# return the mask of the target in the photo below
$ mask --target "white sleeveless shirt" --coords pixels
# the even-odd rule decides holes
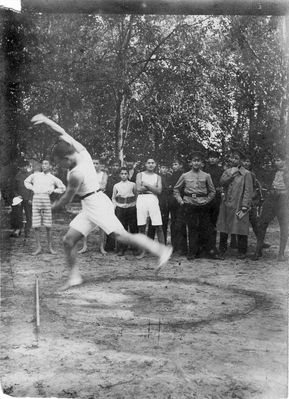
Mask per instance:
[[[153,185],[157,186],[158,176],[158,175],[154,173],[152,174],[148,174],[144,172],[141,172],[141,181],[145,184]]]
[[[89,153],[84,149],[78,154],[81,154],[82,158],[79,164],[69,171],[67,175],[68,180],[72,172],[77,171],[81,173],[82,177],[82,181],[80,186],[76,194],[82,196],[95,191],[100,188],[99,179],[95,170],[92,159]]]
[[[143,184],[147,184],[146,183],[150,185],[155,186],[157,187],[158,177],[159,176],[155,173],[149,173],[141,172],[141,181]],[[151,192],[150,192],[151,194],[156,196],[157,195]]]

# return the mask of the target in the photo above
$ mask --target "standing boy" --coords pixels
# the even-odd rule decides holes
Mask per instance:
[[[119,161],[117,159],[113,160],[110,166],[105,192],[106,195],[111,199],[112,199],[113,193],[113,189],[114,185],[118,183],[120,180],[120,165]],[[116,248],[116,242],[114,238],[111,235],[106,237],[106,240],[105,251],[109,252],[113,252]]]
[[[159,170],[159,174],[161,178],[162,186],[162,192],[158,195],[160,211],[161,211],[162,222],[162,226],[164,237],[164,241],[166,245],[167,243],[167,234],[169,218],[168,201],[168,180],[169,176],[168,171],[168,167],[163,162],[160,166]],[[150,224],[149,222],[148,235],[150,238],[154,239],[155,235],[155,227]]]
[[[119,174],[121,181],[115,184],[113,188],[112,201],[115,206],[115,213],[118,218],[126,230],[132,233],[137,233],[136,201],[136,184],[128,180],[128,171],[126,167],[122,167]],[[119,244],[119,250],[118,255],[123,256],[125,252],[127,247],[125,245]]]
[[[128,171],[128,177],[129,181],[136,182],[136,177],[138,172],[135,167],[135,163],[132,157],[128,156],[126,156],[125,159],[125,166],[127,167]]]
[[[31,119],[36,124],[44,123],[59,135],[59,142],[55,145],[53,153],[62,165],[70,170],[68,174],[68,186],[66,192],[57,202],[53,204],[52,210],[60,208],[70,202],[77,193],[81,196],[82,204],[82,211],[72,220],[68,231],[63,239],[69,273],[68,281],[62,289],[67,289],[72,286],[81,284],[83,280],[76,263],[76,248],[77,242],[87,235],[98,226],[104,230],[107,234],[114,234],[117,240],[123,243],[133,245],[147,250],[157,257],[159,261],[156,272],[167,262],[171,255],[171,249],[153,241],[141,234],[131,234],[126,231],[115,215],[113,205],[109,198],[103,193],[96,181],[96,174],[91,157],[85,148],[68,134],[57,124],[42,114],[38,114]]]
[[[52,254],[57,254],[52,248],[52,234],[51,230],[52,224],[52,215],[50,197],[51,193],[61,194],[65,192],[65,187],[61,180],[50,173],[51,166],[49,160],[42,160],[42,172],[34,173],[26,178],[24,182],[25,187],[33,192],[32,211],[32,227],[34,227],[37,246],[37,248],[33,255],[41,254],[40,229],[42,223],[46,228],[49,252]]]
[[[219,251],[223,257],[227,249],[227,245],[228,235],[237,234],[238,258],[242,259],[246,258],[248,242],[249,226],[249,211],[251,206],[253,193],[253,183],[251,173],[243,167],[242,162],[244,155],[238,150],[232,150],[230,158],[230,166],[223,174],[220,181],[224,191],[224,195],[222,199],[217,225],[217,229],[220,233]]]
[[[220,183],[220,179],[223,173],[223,167],[219,166],[220,154],[216,151],[210,150],[208,153],[208,159],[204,171],[210,175],[214,186],[216,191],[216,194],[214,198],[211,202],[210,208],[209,210],[211,221],[214,227],[214,246],[216,246],[217,233],[216,228],[220,207],[221,201],[221,196],[222,188]]]
[[[162,220],[158,197],[162,191],[162,186],[161,177],[155,173],[156,163],[154,159],[150,158],[146,160],[145,166],[146,170],[137,174],[136,181],[136,186],[138,195],[136,204],[137,208],[137,223],[139,232],[145,234],[146,226],[148,216],[150,219],[153,227],[154,225],[157,233],[158,241],[163,244],[165,242],[162,227]],[[145,253],[144,251],[140,254],[139,258],[144,257]]]
[[[171,242],[173,247],[173,252],[178,252],[182,255],[186,254],[187,250],[187,241],[186,224],[183,222],[181,214],[181,207],[174,195],[174,187],[183,173],[182,164],[178,159],[175,159],[172,164],[172,172],[168,179],[168,211],[170,214],[171,221],[170,222]],[[180,194],[183,196],[183,193]]]
[[[262,188],[261,184],[252,170],[252,164],[250,159],[246,158],[243,163],[244,167],[251,172],[253,184],[253,192],[251,208],[249,212],[249,220],[252,227],[254,233],[257,238],[258,234],[258,210],[261,206],[263,201]],[[263,248],[268,248],[271,246],[268,244],[264,243]]]
[[[182,215],[184,223],[186,223],[188,227],[189,243],[189,249],[187,257],[188,260],[192,260],[195,258],[199,248],[199,239],[200,239],[207,253],[211,257],[216,258],[217,256],[214,251],[214,246],[213,225],[212,225],[209,212],[210,204],[215,195],[215,189],[210,175],[201,170],[203,155],[199,152],[192,153],[191,164],[191,169],[189,172],[182,174],[174,188],[174,194],[178,202],[182,208]],[[181,192],[184,189],[184,195],[182,199]]]
[[[262,255],[262,250],[264,247],[264,240],[269,223],[275,218],[276,216],[280,227],[280,238],[279,251],[277,260],[281,262],[286,261],[285,254],[285,250],[288,238],[289,210],[289,172],[287,167],[286,169],[286,159],[285,155],[281,154],[275,157],[275,165],[277,169],[272,185],[271,189],[263,204],[257,230],[257,244],[253,260],[258,260]]]

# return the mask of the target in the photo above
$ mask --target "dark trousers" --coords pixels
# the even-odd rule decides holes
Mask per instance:
[[[116,206],[115,213],[116,215],[124,227],[127,231],[130,231],[130,233],[137,233],[138,229],[137,228],[137,221],[136,208],[135,206],[127,208],[117,207]],[[123,251],[127,249],[127,246],[120,243],[118,243],[118,249]]]
[[[258,234],[258,213],[257,206],[252,206],[252,207],[249,212],[249,221],[252,227],[254,233],[257,238]]]
[[[283,256],[285,250],[288,238],[289,212],[288,200],[288,195],[284,194],[275,193],[271,193],[265,200],[262,207],[262,211],[258,222],[257,245],[256,252],[261,252],[262,250],[266,233],[269,224],[276,216],[280,227],[280,237],[279,254]]]
[[[174,196],[171,193],[168,198],[168,212],[170,213],[171,219],[170,231],[171,233],[171,243],[174,251],[179,251],[183,253],[187,251],[187,236],[186,225],[183,220],[181,207]]]
[[[214,240],[214,247],[216,247],[217,233],[216,226],[218,218],[220,208],[221,200],[221,195],[218,193],[217,193],[214,199],[210,202],[209,207],[210,205],[209,209],[210,219],[212,224],[214,228],[213,238]]]
[[[206,252],[211,252],[214,248],[214,228],[211,222],[209,211],[209,205],[197,206],[189,204],[183,204],[181,210],[182,208],[182,214],[183,222],[187,225],[188,229],[189,247],[189,255],[195,256],[198,252],[199,246],[201,242]]]
[[[22,229],[23,227],[23,209],[25,213],[26,224],[25,222],[25,234],[26,234],[30,231],[32,224],[32,204],[30,204],[28,200],[23,200],[19,205],[13,206],[12,205],[11,218],[11,228],[15,230],[18,229]]]
[[[242,235],[232,234],[232,236],[236,241],[236,247],[238,248],[238,252],[241,254],[246,254],[247,252],[248,242],[248,238],[246,235]],[[219,249],[221,253],[222,253],[226,252],[227,248],[228,234],[223,232],[220,232],[220,236]]]
[[[249,221],[252,227],[254,233],[257,238],[258,236],[258,213],[257,206],[254,206],[250,209],[249,214]],[[232,234],[231,237],[231,242],[230,246],[233,248],[238,248],[238,239],[236,234]]]
[[[160,198],[159,200],[159,204],[162,220],[162,226],[165,242],[166,245],[167,243],[167,234],[168,228],[169,214],[167,198]],[[155,230],[156,232],[155,226],[152,226],[151,221],[150,219],[148,229],[148,234],[147,234],[149,238],[154,239],[155,237]]]

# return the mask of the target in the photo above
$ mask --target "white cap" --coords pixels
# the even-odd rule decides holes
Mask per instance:
[[[23,201],[22,197],[18,196],[13,198],[12,206],[14,206],[18,205]]]

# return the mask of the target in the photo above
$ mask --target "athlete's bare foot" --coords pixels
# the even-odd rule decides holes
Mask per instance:
[[[143,251],[138,255],[137,254],[136,259],[143,259],[145,257],[146,253],[147,252]]]
[[[31,254],[35,256],[41,253],[42,252],[42,248],[40,247],[39,247],[35,250],[37,251],[35,251]]]
[[[83,248],[78,251],[78,254],[86,253],[88,249],[88,247],[87,246],[83,246]]]
[[[107,256],[107,253],[102,246],[100,249],[100,253],[105,256],[106,254]]]
[[[77,273],[72,273],[74,274],[70,276],[67,281],[63,286],[59,288],[59,291],[64,291],[72,287],[80,285],[83,283],[83,279],[79,272]]]
[[[53,255],[56,255],[57,254],[56,250],[55,252],[51,246],[49,249],[49,253]]]
[[[173,251],[173,248],[169,246],[165,246],[162,250],[162,251],[159,257],[159,261],[157,266],[155,269],[155,275],[157,276],[163,266],[167,263],[171,256]]]

